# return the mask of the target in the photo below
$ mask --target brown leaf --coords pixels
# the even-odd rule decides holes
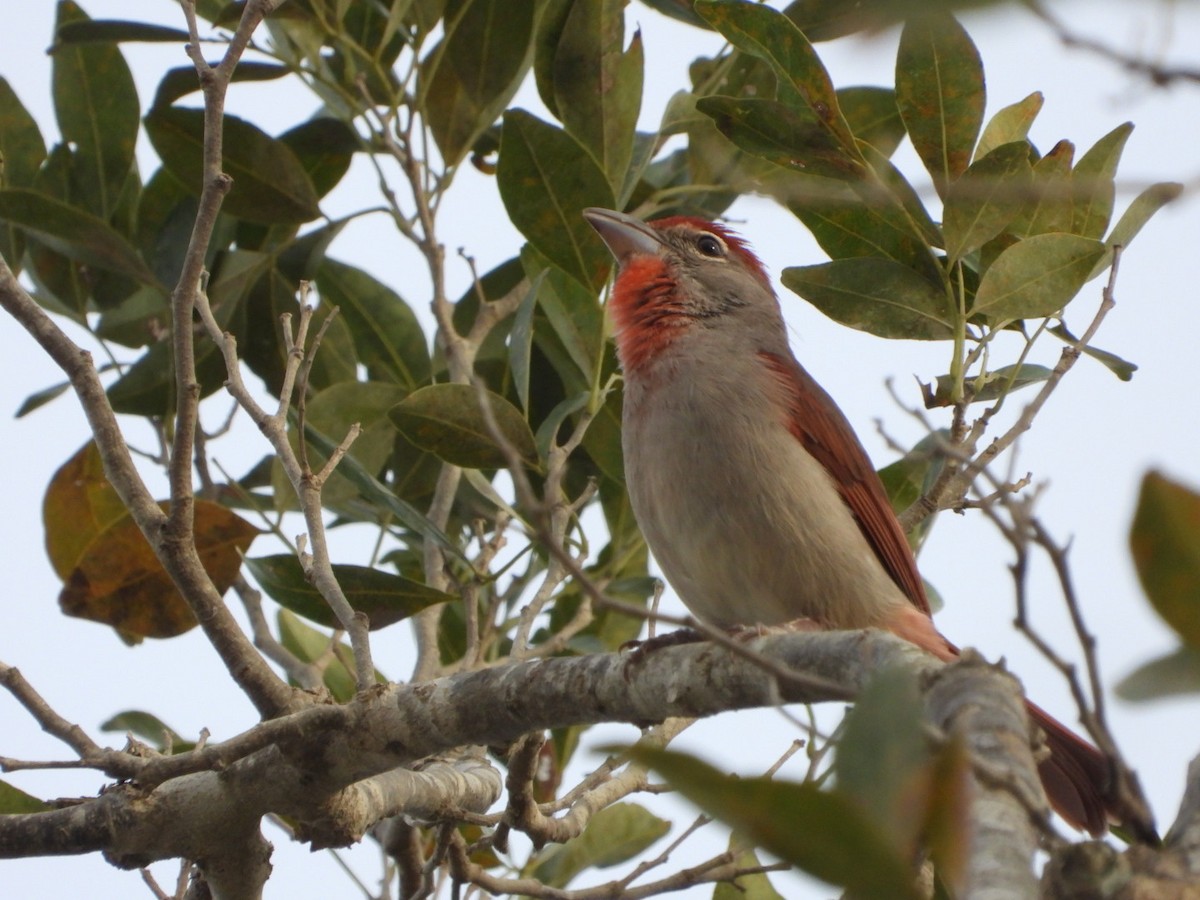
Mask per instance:
[[[58,600],[64,613],[113,626],[124,635],[134,637],[171,637],[187,631],[197,622],[111,485],[105,480],[95,443],[89,443],[56,473],[46,493],[43,508],[48,556],[65,585]],[[259,531],[223,506],[207,501],[197,501],[195,511],[195,540],[202,564],[220,594],[225,592],[236,577],[243,555]]]

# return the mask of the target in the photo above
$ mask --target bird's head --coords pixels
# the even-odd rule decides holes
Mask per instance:
[[[610,304],[622,365],[627,372],[636,370],[667,347],[686,330],[695,327],[719,327],[723,318],[740,310],[776,318],[779,307],[763,264],[738,235],[721,225],[695,217],[678,216],[645,222],[623,213],[601,208],[588,208],[583,213],[617,259],[619,269]]]

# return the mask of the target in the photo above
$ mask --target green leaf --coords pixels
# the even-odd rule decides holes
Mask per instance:
[[[932,486],[944,468],[946,460],[944,448],[949,438],[949,432],[940,430],[925,436],[904,456],[879,470],[878,474],[884,486],[893,510],[898,514],[904,512]],[[907,535],[910,545],[915,552],[919,550],[936,520],[936,514],[924,518],[918,526]]]
[[[799,112],[805,110],[851,158],[860,161],[852,132],[841,112],[829,74],[805,35],[784,14],[764,5],[745,3],[740,0],[696,0],[695,9],[739,50],[766,61],[776,73],[780,86],[779,99]]]
[[[109,401],[116,412],[145,416],[160,416],[168,414],[174,407],[176,383],[172,359],[173,346],[170,338],[165,338],[157,342],[107,390]],[[242,302],[250,287],[262,274],[270,260],[265,255],[248,251],[234,251],[223,255],[208,289],[217,322],[224,329],[238,333],[242,330],[235,324],[245,309]],[[196,342],[196,377],[200,387],[200,397],[207,397],[224,386],[227,376],[224,358],[213,342],[201,340]]]
[[[54,808],[50,804],[24,792],[0,779],[0,815],[17,814],[27,814],[47,811]]]
[[[568,132],[591,153],[607,176],[615,192],[622,184],[632,156],[634,134],[641,103],[643,72],[643,52],[640,34],[635,34],[627,50],[624,46],[624,10],[627,0],[587,0],[573,3],[562,25],[553,59],[554,110]]]
[[[634,858],[656,842],[670,830],[671,823],[654,815],[640,805],[626,802],[618,802],[599,810],[582,833],[564,844],[553,847],[542,854],[531,876],[550,887],[563,888],[577,875],[590,868],[604,868],[613,866]]]
[[[33,190],[18,188],[0,191],[0,219],[21,229],[55,251],[87,265],[125,275],[141,283],[156,286],[159,282],[143,261],[135,248],[119,233],[104,221],[88,212]]]
[[[977,48],[960,24],[947,13],[932,13],[909,20],[901,35],[896,66],[897,102],[910,137],[939,194],[944,197],[950,184],[967,169],[982,121],[986,101],[983,68]]]
[[[857,697],[844,725],[844,731],[837,745],[834,768],[838,791],[853,799],[867,818],[885,830],[896,852],[903,857],[915,851],[924,817],[914,808],[922,805],[928,790],[926,777],[930,756],[923,725],[923,701],[914,675],[898,667],[876,673]]]
[[[1200,692],[1200,648],[1184,646],[1167,655],[1143,664],[1120,681],[1115,688],[1116,694],[1124,700],[1135,701],[1155,700],[1180,695],[1194,695]]]
[[[435,384],[416,390],[388,412],[390,420],[412,444],[431,453],[446,462],[466,468],[502,468],[508,463],[487,425],[476,387],[462,384]],[[521,413],[505,398],[488,391],[486,397],[499,432],[521,460],[531,466],[537,466],[537,455],[533,434]]]
[[[201,89],[199,78],[194,65],[189,65],[169,69],[160,80],[151,108],[169,107],[177,100]],[[241,60],[234,70],[231,78],[231,82],[253,82],[275,80],[291,74],[292,70],[282,65]]]
[[[743,875],[730,882],[720,882],[714,887],[713,900],[786,900],[772,885],[766,872],[759,872],[754,874]],[[731,834],[727,852],[735,855],[734,865],[743,869],[752,869],[764,865],[755,851],[744,847],[745,841],[735,834]]]
[[[411,389],[427,381],[430,374],[429,354],[424,333],[411,308],[391,289],[363,270],[331,259],[325,259],[317,273],[316,282],[324,301],[338,306],[353,334],[359,359],[365,364],[370,378],[379,381],[391,381]]]
[[[1014,235],[1026,237],[1051,232],[1071,232],[1074,203],[1071,170],[1074,148],[1072,143],[1064,140],[1059,142],[1044,156],[1033,165],[1029,201],[1009,225],[1009,229]]]
[[[980,160],[1002,145],[1026,140],[1031,126],[1043,106],[1044,98],[1041,92],[1035,91],[1022,100],[1001,109],[995,114],[984,128],[975,151],[975,159]]]
[[[100,725],[102,731],[130,733],[148,742],[164,753],[169,748],[172,753],[184,752],[194,748],[195,742],[186,739],[156,716],[148,712],[137,710],[127,710],[111,717]]]
[[[118,47],[113,44],[94,44],[56,45],[53,49],[52,82],[56,116],[63,139],[74,146],[76,153],[75,176],[87,209],[106,221],[116,208],[119,195],[132,166],[139,127],[140,106],[132,75]],[[84,12],[71,0],[60,0],[55,30],[73,23],[79,26],[90,21]]]
[[[54,43],[49,52],[57,52],[63,45],[89,43],[148,42],[186,43],[189,39],[188,33],[182,30],[143,22],[123,20],[86,20],[68,21],[57,28]]]
[[[850,180],[860,178],[865,171],[859,152],[850,153],[831,135],[828,128],[805,113],[772,99],[747,99],[712,96],[696,100],[696,109],[711,118],[719,131],[736,145],[747,152],[780,166],[803,174]]]
[[[596,289],[606,280],[610,265],[610,257],[603,243],[581,215],[583,209],[590,206],[611,208],[615,201],[606,176],[588,152],[566,133],[518,108],[505,113],[497,178],[501,196],[512,222],[538,251],[585,286]]]
[[[849,127],[857,140],[870,144],[883,156],[890,157],[906,134],[905,128],[898,109],[895,91],[889,88],[868,86],[856,86],[839,89],[836,93],[840,107]]]
[[[882,337],[927,340],[950,339],[953,335],[953,319],[945,294],[911,269],[892,260],[875,257],[859,257],[836,260],[815,266],[786,268],[782,274],[782,283],[836,321]]]
[[[878,827],[845,795],[821,791],[813,782],[791,783],[765,778],[739,778],[728,776],[689,755],[636,746],[630,751],[634,758],[658,771],[668,782],[701,809],[745,835],[752,844],[833,885],[847,888],[851,894],[898,900],[915,897],[914,875]]]
[[[0,187],[10,188],[31,186],[46,155],[44,140],[36,123],[14,92],[6,79],[0,76],[0,159],[4,162],[0,173]],[[19,230],[4,223],[0,228],[0,253],[16,275],[20,273],[24,242],[23,236]]]
[[[528,247],[522,252],[521,261],[529,277],[533,278],[544,271],[546,277],[541,283],[537,297],[538,307],[574,365],[575,371],[559,371],[565,382],[572,379],[576,373],[582,376],[580,387],[594,383],[596,369],[603,351],[604,315],[596,293],[580,284],[561,270],[547,263],[545,259]],[[535,320],[534,336],[544,351],[547,336],[544,327],[538,328],[539,320]]]
[[[947,188],[943,222],[947,259],[952,264],[1000,233],[1026,204],[1031,173],[1028,144],[1023,140],[1003,145],[975,162]]]
[[[1103,246],[1097,241],[1065,233],[1049,233],[1022,240],[1003,251],[982,277],[971,312],[986,316],[992,323],[1003,323],[1020,319],[1050,316],[1062,309],[1079,291],[1096,262],[1104,252]]]
[[[1114,246],[1127,247],[1145,225],[1161,208],[1177,199],[1183,191],[1183,185],[1175,182],[1158,182],[1147,187],[1135,198],[1115,225],[1105,241],[1105,252],[1089,275],[1089,280],[1098,276],[1111,265]]]
[[[797,178],[780,198],[811,232],[823,250],[834,260],[859,257],[883,257],[904,265],[935,283],[941,279],[925,236],[914,225],[914,220],[885,178],[855,182],[852,187],[828,178]]]
[[[338,184],[350,168],[354,153],[361,149],[359,137],[350,126],[340,120],[327,116],[316,116],[290,129],[279,136],[278,140],[293,152],[308,176],[318,197],[323,197]]]
[[[288,609],[280,608],[277,621],[281,644],[303,662],[310,663],[320,661],[323,666],[323,683],[337,702],[347,702],[358,693],[353,651],[347,642],[341,641],[332,644],[333,659],[329,659],[331,644],[330,635],[310,627]],[[387,678],[376,670],[376,680],[386,682]]]
[[[454,165],[506,108],[532,62],[533,32],[537,3],[512,3],[508,0],[449,0],[443,21],[446,37],[422,64],[418,104],[425,114],[446,165]]]
[[[428,606],[457,599],[452,595],[400,576],[366,567],[354,565],[334,564],[332,568],[336,579],[351,606],[357,611],[367,613],[370,630],[378,630],[410,617]],[[281,554],[272,556],[245,559],[246,566],[265,593],[285,608],[326,627],[337,628],[341,626],[325,600],[305,576],[299,561],[294,554]]]
[[[1131,550],[1141,584],[1153,607],[1189,647],[1200,648],[1200,493],[1167,478],[1156,470],[1144,475],[1130,535]]]
[[[388,417],[388,411],[406,396],[406,389],[393,383],[365,382],[347,380],[324,387],[307,402],[305,422],[324,434],[339,440],[345,436],[353,424],[358,423],[363,429],[350,448],[349,455],[371,473],[379,474],[391,457],[396,433]],[[337,510],[359,496],[359,487],[340,473],[340,464],[322,490],[322,504],[328,508]],[[314,446],[309,455],[311,465],[316,469],[324,465],[329,455]],[[276,489],[283,489],[286,479],[281,470]]]
[[[223,202],[223,211],[247,221],[265,224],[299,224],[318,218],[320,214],[313,185],[296,155],[282,142],[271,137],[248,121],[225,114],[222,169],[233,178],[233,186]],[[204,114],[202,110],[177,107],[160,107],[151,110],[145,120],[147,132],[165,167],[191,192],[198,195],[203,187]]]
[[[436,543],[450,556],[463,563],[469,563],[462,551],[445,533],[411,505],[398,497],[351,456],[345,456],[338,465],[338,473],[354,483],[366,499],[384,509],[407,528],[425,539]],[[310,426],[306,426],[304,434],[307,441],[318,448],[327,458],[339,444]]]
[[[14,418],[21,418],[55,399],[71,388],[70,382],[63,382],[43,389],[27,396],[14,415]]]
[[[1046,382],[1053,373],[1052,369],[1036,364],[1006,365],[988,372],[983,376],[970,379],[970,402],[991,402],[1021,388]],[[948,407],[959,401],[955,396],[955,389],[958,379],[951,375],[941,375],[936,378],[933,386],[924,386],[924,400],[926,408]]]
[[[1111,217],[1115,194],[1115,174],[1125,145],[1133,129],[1133,124],[1127,122],[1117,127],[1097,141],[1080,159],[1073,172],[1074,196],[1074,213],[1071,231],[1084,237],[1099,239],[1104,235]]]
[[[1097,360],[1116,375],[1121,381],[1130,381],[1137,370],[1138,366],[1110,352],[1089,345],[1082,348],[1084,354]],[[1047,329],[1053,334],[1068,343],[1075,343],[1077,339],[1070,332],[1062,322]]]
[[[515,389],[523,410],[528,414],[529,410],[529,381],[533,331],[533,318],[538,293],[547,271],[542,269],[530,282],[523,299],[515,315],[508,339],[510,368],[512,372]]]

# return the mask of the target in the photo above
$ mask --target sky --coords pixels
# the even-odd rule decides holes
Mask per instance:
[[[1042,491],[1037,510],[1056,538],[1071,545],[1071,561],[1086,621],[1097,635],[1105,686],[1110,687],[1140,664],[1173,650],[1176,640],[1143,599],[1129,558],[1128,533],[1141,476],[1150,467],[1200,487],[1200,405],[1194,387],[1194,339],[1200,328],[1193,264],[1200,217],[1195,191],[1200,175],[1200,84],[1154,87],[1088,52],[1065,49],[1030,15],[1016,11],[973,14],[963,20],[980,49],[988,78],[988,112],[1041,90],[1047,101],[1030,137],[1044,150],[1066,136],[1082,150],[1124,120],[1136,123],[1119,174],[1118,210],[1149,182],[1174,179],[1190,187],[1181,200],[1155,218],[1123,256],[1116,304],[1095,343],[1140,365],[1131,383],[1085,359],[1069,374],[1020,446],[1014,472],[1030,472]],[[40,500],[53,471],[87,439],[79,409],[69,396],[19,421],[11,418],[25,396],[63,378],[20,329],[0,316],[0,460],[6,491],[0,535],[6,558],[20,562],[0,610],[0,660],[18,666],[59,712],[115,747],[124,737],[98,733],[98,724],[121,709],[149,709],[185,735],[207,726],[217,740],[254,725],[253,709],[231,686],[200,633],[128,649],[108,629],[58,613],[58,585],[41,546]],[[1040,703],[1070,724],[1076,718],[1062,682],[1012,628],[1011,552],[979,515],[942,515],[920,558],[922,572],[947,602],[936,623],[950,639],[1006,661]],[[841,405],[879,466],[894,458],[875,426],[905,444],[921,438],[921,427],[891,399],[884,382],[892,378],[903,405],[919,406],[918,383],[946,371],[947,349],[939,344],[880,340],[837,325],[780,287],[795,354]],[[1132,705],[1108,696],[1110,716],[1118,740],[1140,774],[1162,827],[1175,817],[1187,761],[1200,750],[1200,718],[1195,697]],[[1194,66],[1186,51],[1200,45],[1200,8],[1191,4],[1058,4],[1060,16],[1123,51]],[[761,773],[799,736],[776,711],[723,715],[696,725],[677,743],[734,772]],[[0,68],[52,142],[57,136],[49,94],[49,45],[55,4],[29,3],[0,30]],[[143,890],[136,874],[116,871],[95,857],[0,862],[0,896],[126,898]],[[717,37],[678,25],[636,2],[627,9],[627,28],[642,27],[648,66],[641,127],[653,129],[670,94],[685,84],[688,61],[719,48]],[[442,237],[451,250],[464,245],[484,272],[520,247],[489,178],[467,171],[443,210]],[[775,276],[786,266],[818,263],[824,258],[798,221],[765,199],[747,198],[728,215]],[[380,218],[352,225],[330,251],[393,284],[424,315],[416,257]],[[277,853],[266,896],[354,895],[347,879],[328,854],[310,854],[265,825]],[[836,86],[893,83],[896,34],[888,33],[821,46]],[[253,84],[233,86],[229,108],[274,132],[295,123],[314,103],[306,93]],[[0,695],[0,755],[65,759],[66,749],[44,736],[7,694]],[[1035,623],[1063,654],[1080,657],[1048,566],[1039,561],[1032,584]],[[144,105],[163,70],[186,62],[181,46],[126,46]],[[102,783],[89,773],[59,772],[4,776],[39,797],[89,795]],[[82,5],[95,18],[137,17],[182,26],[182,17],[173,3],[91,0]],[[363,165],[328,202],[331,215],[372,203],[373,178]],[[399,678],[408,672],[410,649],[389,634],[377,644],[381,668]],[[234,472],[263,453],[248,430],[241,445],[218,450]],[[1068,324],[1081,331],[1100,301],[1097,281],[1071,307]],[[349,853],[350,865],[374,889],[379,866],[371,844]],[[588,746],[630,738],[629,728],[595,730]],[[786,881],[788,897],[827,896],[831,891]],[[921,171],[907,146],[896,162],[919,185]],[[451,269],[451,295],[468,283],[464,265]],[[338,536],[343,559],[368,552]],[[514,101],[539,112],[531,85]],[[153,867],[163,884],[174,881],[173,863]],[[801,777],[803,759],[785,766],[780,777]],[[215,423],[228,408],[220,399],[205,414]],[[679,827],[691,820],[685,805],[670,812]],[[1049,347],[1037,361],[1053,365],[1058,347]],[[150,439],[135,427],[131,443]]]

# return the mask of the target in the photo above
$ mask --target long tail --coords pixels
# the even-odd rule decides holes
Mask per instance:
[[[1097,837],[1107,832],[1110,822],[1123,826],[1145,843],[1158,843],[1158,836],[1153,822],[1144,810],[1135,811],[1119,806],[1114,791],[1110,790],[1112,775],[1109,763],[1102,753],[1034,703],[1027,701],[1027,710],[1032,720],[1043,730],[1050,753],[1039,765],[1039,774],[1052,807],[1068,823]]]

